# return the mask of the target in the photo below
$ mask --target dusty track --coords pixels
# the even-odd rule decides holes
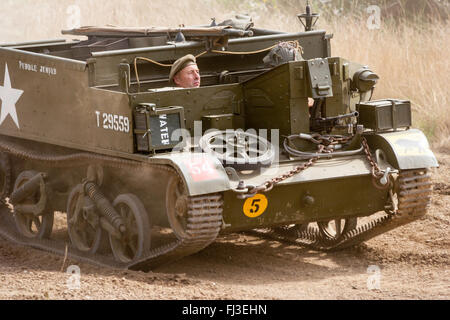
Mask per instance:
[[[240,234],[234,234],[222,237],[203,251],[171,265],[161,267],[149,273],[104,269],[84,264],[78,264],[81,270],[80,289],[68,290],[67,283],[69,277],[65,272],[68,266],[78,263],[36,250],[13,245],[0,238],[0,299],[450,299],[450,154],[437,154],[441,167],[433,172],[435,189],[429,214],[421,220],[378,237],[354,248],[334,253],[324,253]],[[367,279],[374,274],[366,272],[369,265],[376,265],[381,269],[380,290],[367,290]]]

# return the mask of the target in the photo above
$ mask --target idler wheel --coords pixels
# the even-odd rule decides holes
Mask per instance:
[[[179,238],[185,238],[190,236],[186,233],[188,218],[188,200],[187,191],[183,182],[180,177],[172,177],[169,181],[167,186],[166,199],[166,204],[167,216],[171,227],[175,234]]]
[[[116,210],[123,219],[125,226],[125,232],[121,233],[120,237],[116,234],[110,234],[109,237],[112,251],[116,260],[126,263],[136,260],[143,256],[150,248],[151,242],[150,233],[151,229],[148,214],[144,206],[137,196],[130,194],[121,194],[114,200],[113,205]]]
[[[83,185],[79,184],[70,193],[67,204],[67,219],[68,233],[72,243],[79,251],[94,253],[102,246],[103,231],[100,224],[99,216],[94,203],[84,192]]]
[[[333,219],[335,220],[317,222],[320,232],[322,236],[325,240],[332,241],[337,241],[341,240],[342,236],[349,231],[357,227],[357,218],[349,218],[347,219]]]
[[[22,212],[15,207],[14,210],[14,218],[17,229],[23,235],[28,238],[49,238],[52,231],[54,216],[54,212],[47,210],[39,215],[37,216],[32,213],[28,213]],[[39,173],[35,171],[23,171],[17,178],[14,185],[14,192],[32,178],[36,176]],[[38,202],[41,196],[39,187],[32,195],[23,200],[20,204],[34,204]]]

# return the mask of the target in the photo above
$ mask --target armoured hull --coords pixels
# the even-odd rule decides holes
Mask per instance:
[[[431,183],[428,169],[438,165],[425,136],[412,127],[410,102],[392,99],[369,101],[378,77],[367,67],[330,54],[330,38],[323,30],[288,33],[267,30],[202,27],[182,30],[187,34],[182,42],[174,42],[165,35],[126,29],[81,29],[72,33],[86,35],[88,39],[73,42],[53,41],[0,46],[0,74],[5,75],[0,90],[1,105],[0,132],[1,198],[12,206],[11,213],[5,203],[0,215],[0,235],[13,241],[97,264],[125,268],[145,269],[182,258],[205,248],[222,233],[246,231],[324,250],[345,248],[422,217],[430,203]],[[202,86],[198,88],[168,88],[168,65],[187,53],[196,55],[202,78]],[[55,211],[66,214],[65,239],[52,233]],[[384,214],[358,226],[358,218],[371,217],[380,212]]]

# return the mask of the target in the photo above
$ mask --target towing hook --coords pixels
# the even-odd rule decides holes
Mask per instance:
[[[387,167],[385,171],[380,171],[379,173],[383,175],[381,176],[383,177],[379,178],[376,176],[372,176],[372,182],[373,184],[377,189],[384,190],[390,187],[390,179],[389,177],[391,172],[395,172],[395,170],[394,170],[389,167]]]
[[[389,173],[390,173],[392,169],[389,167],[387,167],[383,176],[379,181],[381,185],[385,186],[386,185],[389,183]]]

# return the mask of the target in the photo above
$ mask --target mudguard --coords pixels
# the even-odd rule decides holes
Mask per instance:
[[[188,194],[191,196],[221,192],[225,191],[230,189],[230,183],[226,172],[218,159],[206,153],[172,153],[169,155],[156,156],[157,159],[163,159],[165,163],[169,164],[177,170],[183,178],[188,189]]]
[[[431,150],[427,139],[423,133],[417,129],[409,129],[409,130],[384,133],[378,133],[365,135],[371,149],[373,151],[380,149],[384,152],[387,158],[387,161],[397,169],[401,170],[405,170],[425,168],[431,168],[439,166],[436,158]]]

